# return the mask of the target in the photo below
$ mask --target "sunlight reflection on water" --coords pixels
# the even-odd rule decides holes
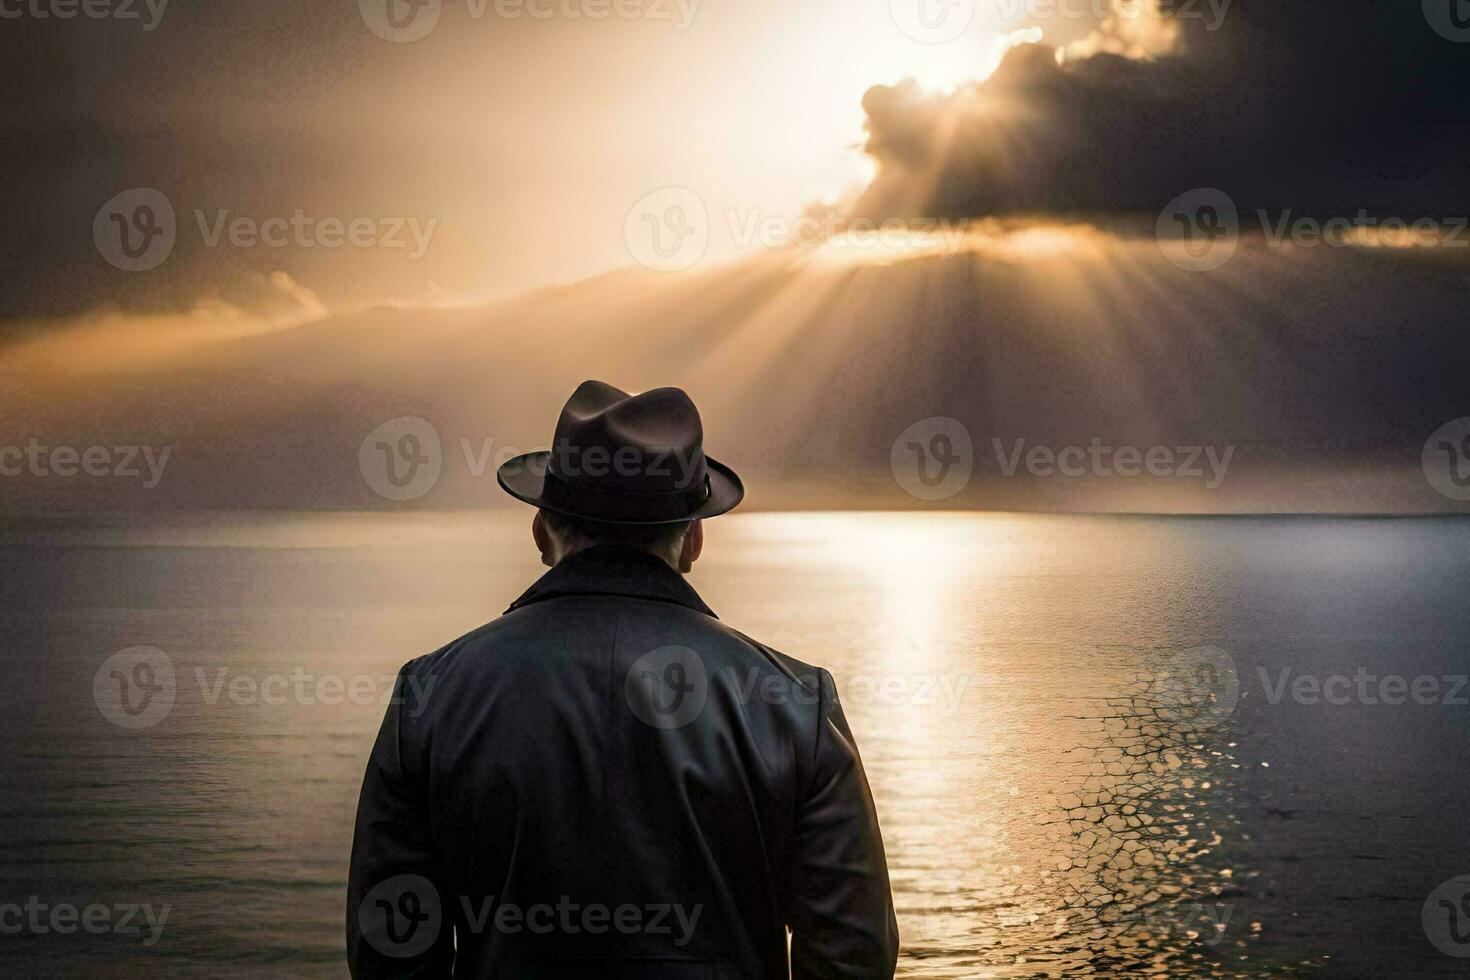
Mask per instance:
[[[1413,534],[1466,537],[1462,525],[1236,523],[1005,515],[748,514],[715,521],[693,583],[726,622],[835,675],[879,805],[903,936],[901,975],[913,977],[1296,974],[1357,929],[1352,921],[1281,897],[1299,873],[1262,853],[1246,819],[1264,799],[1290,813],[1312,804],[1300,784],[1279,785],[1243,720],[1261,707],[1241,659],[1240,710],[1215,710],[1216,688],[1178,686],[1180,655],[1207,642],[1229,643],[1237,656],[1269,634],[1275,651],[1295,644],[1289,623],[1361,616],[1342,631],[1357,637],[1393,602],[1396,616],[1434,621],[1436,587],[1449,600],[1465,582],[1464,553],[1400,595],[1385,587],[1427,554]],[[52,528],[5,548],[3,606],[17,682],[4,692],[4,840],[0,868],[13,891],[172,903],[169,931],[154,947],[104,936],[86,945],[46,936],[27,945],[80,976],[106,962],[105,976],[235,971],[341,976],[341,893],[363,760],[381,717],[381,700],[240,700],[219,692],[235,678],[299,672],[378,678],[500,612],[539,572],[522,513],[454,516],[346,515],[216,518],[186,527]],[[92,673],[109,653],[139,643],[169,651],[180,677],[177,704],[155,729],[124,734],[101,718],[91,698]],[[1440,813],[1441,798],[1408,804],[1399,785],[1352,787],[1380,851],[1397,850],[1404,887],[1362,878],[1361,888],[1420,903],[1417,845],[1374,814],[1412,805],[1421,818]],[[1270,830],[1282,862],[1343,830],[1324,807],[1301,840],[1283,823]],[[1273,754],[1343,739],[1313,722]],[[1277,606],[1275,596],[1308,574],[1318,586]],[[1356,557],[1352,573],[1329,572],[1346,549]],[[1360,887],[1334,865],[1334,888]],[[1283,943],[1288,908],[1297,939]]]
[[[754,566],[775,547],[795,545],[822,599],[807,608],[771,607],[742,592],[735,618],[760,635],[799,635],[794,649],[828,651],[881,808],[904,937],[905,975],[958,977],[1099,969],[1221,972],[1251,935],[1211,924],[1228,915],[1232,876],[1249,872],[1224,864],[1223,845],[1235,831],[1230,813],[1228,744],[1218,730],[1194,731],[1187,703],[1158,683],[1171,655],[1168,593],[1187,587],[1177,563],[1159,564],[1144,533],[1136,540],[1138,579],[1112,587],[1104,615],[1080,594],[1088,563],[1118,563],[1117,536],[1082,524],[1062,554],[1034,518],[871,515],[764,515],[750,518],[729,560]],[[1145,598],[1153,616],[1134,616]]]

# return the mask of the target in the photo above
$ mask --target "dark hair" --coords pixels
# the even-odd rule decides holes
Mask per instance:
[[[658,553],[671,551],[678,547],[692,523],[688,521],[664,524],[615,524],[562,514],[542,509],[541,513],[544,521],[554,534],[565,542],[584,548],[599,545],[614,545]]]

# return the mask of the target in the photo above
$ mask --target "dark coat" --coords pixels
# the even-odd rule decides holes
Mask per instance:
[[[368,765],[360,800],[348,890],[347,949],[353,976],[577,977],[652,980],[783,978],[793,978],[893,976],[899,940],[879,826],[860,758],[828,673],[780,654],[721,624],[679,574],[656,556],[601,546],[574,554],[542,577],[499,619],[404,667]]]

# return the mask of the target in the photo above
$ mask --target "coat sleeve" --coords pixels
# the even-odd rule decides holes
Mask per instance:
[[[830,673],[819,671],[819,719],[811,781],[798,814],[790,882],[791,910],[790,915],[792,980],[818,980],[822,978],[891,978],[895,970],[899,941],[884,850],[876,812],[857,747],[840,706]]]
[[[405,749],[405,726],[419,714],[415,699],[426,696],[424,686],[408,683],[415,663],[411,661],[398,675],[393,694],[366,768],[357,814],[348,883],[346,917],[348,964],[353,978],[402,977],[450,977],[454,956],[452,920],[431,848],[426,799],[421,779]]]

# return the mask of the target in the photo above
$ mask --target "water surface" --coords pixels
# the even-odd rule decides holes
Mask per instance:
[[[692,582],[727,623],[835,674],[878,801],[903,936],[900,975],[944,978],[1100,975],[1457,975],[1466,961],[1441,953],[1426,935],[1420,912],[1435,886],[1470,869],[1465,823],[1470,710],[1442,689],[1433,704],[1312,703],[1275,692],[1281,679],[1355,674],[1449,677],[1470,672],[1470,520],[1101,518],[1004,515],[747,514],[715,520]],[[0,934],[0,969],[30,976],[342,976],[343,889],[356,793],[390,678],[400,664],[494,617],[539,573],[523,514],[222,516],[160,523],[10,528],[0,549],[0,604],[8,681],[1,691],[0,902],[169,906],[159,934]],[[109,656],[140,644],[165,652],[177,680],[172,708],[152,726],[127,731],[99,710],[93,679]]]

